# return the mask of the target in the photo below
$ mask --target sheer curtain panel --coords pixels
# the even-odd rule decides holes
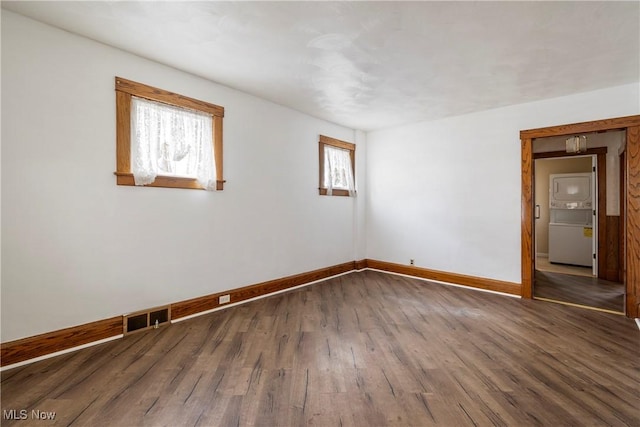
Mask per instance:
[[[157,175],[195,178],[201,186],[208,190],[216,190],[216,174],[213,147],[213,120],[211,115],[183,108],[177,107],[132,96],[131,109],[131,169],[136,185],[144,185],[153,183]]]
[[[326,145],[324,147],[324,185],[327,190],[327,195],[332,195],[333,189],[348,190],[350,196],[355,196],[355,186],[353,170],[351,160],[350,151],[348,150]]]

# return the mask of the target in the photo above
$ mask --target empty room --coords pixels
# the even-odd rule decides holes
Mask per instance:
[[[1,422],[2,426],[639,426],[640,414],[640,2],[381,2],[1,1]]]

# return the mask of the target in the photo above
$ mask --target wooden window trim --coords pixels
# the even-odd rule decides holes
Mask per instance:
[[[322,135],[319,135],[319,195],[327,195],[327,188],[323,187],[324,181],[324,146],[327,145],[343,149],[349,150],[350,159],[355,183],[355,153],[356,145],[348,142]],[[331,196],[349,196],[349,191],[341,189],[333,189]]]
[[[207,113],[213,115],[213,133],[214,155],[216,166],[216,190],[223,190],[225,181],[223,177],[223,126],[224,108],[220,106],[195,99],[157,88],[125,79],[116,76],[115,80],[116,100],[116,154],[117,160],[115,176],[118,185],[136,185],[131,170],[131,97],[134,96],[178,107],[190,109]],[[154,182],[144,186],[151,187],[179,188],[192,189],[205,189],[193,178],[158,175]]]

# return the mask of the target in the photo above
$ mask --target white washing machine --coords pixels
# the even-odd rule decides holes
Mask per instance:
[[[591,225],[562,223],[549,223],[549,262],[576,265],[589,267],[593,267],[593,258],[592,241],[593,229]]]
[[[580,173],[554,174],[549,175],[549,200],[550,216],[548,254],[550,262],[583,266],[593,267],[593,218],[594,212],[592,202],[592,172]]]

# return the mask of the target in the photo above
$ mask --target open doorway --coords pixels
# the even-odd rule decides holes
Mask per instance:
[[[520,131],[521,149],[521,182],[522,186],[521,201],[521,258],[522,274],[521,297],[526,298],[533,298],[533,291],[535,264],[534,236],[533,161],[534,148],[538,149],[539,139],[551,137],[568,137],[579,134],[593,132],[604,132],[614,130],[622,130],[626,132],[625,146],[620,158],[620,214],[618,218],[618,227],[620,234],[618,238],[620,267],[621,279],[625,285],[625,316],[630,317],[640,317],[640,237],[640,174],[640,115],[612,118],[579,123],[566,124]]]
[[[597,194],[592,188],[596,184],[593,171],[594,155],[585,156],[542,158],[534,159],[535,173],[535,240],[536,270],[588,277],[597,277],[597,263],[594,256],[598,253],[593,250],[597,245],[597,235],[594,231],[597,202]]]
[[[566,148],[566,137],[536,139],[534,149],[534,256],[533,298],[576,305],[623,314],[625,287],[623,283],[618,240],[622,233],[620,229],[620,155],[623,151],[626,135],[624,129],[606,132],[584,134],[589,149],[580,153],[568,153],[559,148]]]
[[[625,314],[624,253],[624,217],[623,184],[620,178],[627,138],[625,129],[618,128],[584,133],[579,137],[587,140],[588,149],[584,148],[577,153],[568,153],[566,141],[572,135],[564,134],[532,139],[532,202],[534,208],[532,234],[532,297],[572,305],[576,305],[618,313]]]

